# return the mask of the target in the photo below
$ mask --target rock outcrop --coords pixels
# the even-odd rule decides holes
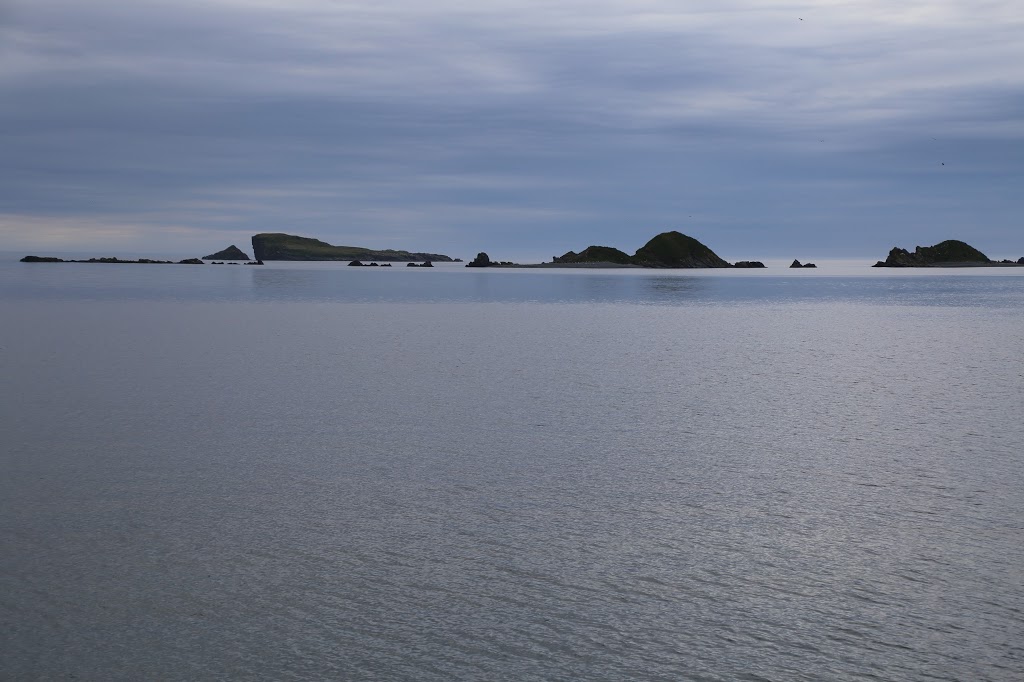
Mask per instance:
[[[472,262],[467,263],[465,267],[489,267],[493,265],[487,253],[481,251]]]
[[[930,247],[917,246],[913,253],[898,247],[892,249],[885,261],[879,261],[872,267],[933,267],[967,265],[986,265],[992,262],[986,255],[962,241],[954,240],[947,240]]]
[[[816,264],[812,263],[801,263],[799,260],[795,259],[794,260],[789,267],[792,268],[816,268]]]
[[[563,264],[586,263],[603,263],[630,264],[634,261],[628,254],[612,247],[591,245],[579,253],[570,251],[561,256],[553,257],[553,262]]]
[[[766,267],[763,262],[757,261],[739,261],[734,263],[732,267],[737,268],[764,268]]]
[[[236,245],[232,245],[223,250],[210,255],[204,256],[202,260],[244,261],[249,261],[250,257],[242,251]]]
[[[280,233],[261,233],[251,237],[255,260],[314,261],[341,261],[364,260],[387,261],[425,261],[452,262],[452,258],[442,254],[421,253],[398,250],[374,250],[361,247],[343,246],[333,246],[316,239]]]

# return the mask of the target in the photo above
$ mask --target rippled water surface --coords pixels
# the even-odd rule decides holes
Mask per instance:
[[[1017,680],[1024,670],[1024,271],[933,273],[835,272],[687,273],[345,269],[336,264],[200,267],[1,263],[0,268],[0,435],[0,642],[2,679],[733,680]]]

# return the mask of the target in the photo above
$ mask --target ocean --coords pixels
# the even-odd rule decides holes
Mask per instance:
[[[1024,269],[892,270],[826,262],[814,271],[480,270],[449,264],[420,268],[350,268],[338,263],[269,263],[264,266],[26,264],[0,261],[0,625],[0,678],[14,680],[1020,680],[1024,670]]]

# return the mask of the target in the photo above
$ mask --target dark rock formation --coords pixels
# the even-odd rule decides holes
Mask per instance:
[[[411,262],[407,264],[407,267],[416,267],[431,268],[433,267],[432,262],[428,260],[421,265]]]
[[[210,255],[204,256],[202,260],[250,261],[250,257],[242,251],[236,245],[232,245],[223,250]]]
[[[893,247],[885,261],[879,261],[872,267],[937,267],[953,265],[984,265],[991,264],[990,259],[983,253],[961,241],[955,240],[947,240],[930,247],[917,246],[912,254],[903,248]]]
[[[816,265],[812,263],[808,263],[802,264],[799,260],[795,259],[794,260],[789,267],[792,268],[816,268]]]
[[[759,261],[739,261],[733,264],[733,268],[765,268],[764,263]]]
[[[612,247],[591,245],[578,254],[572,251],[568,252],[562,256],[557,256],[552,259],[554,263],[568,264],[575,263],[604,263],[631,264],[633,259],[627,254],[619,250]]]
[[[52,257],[27,256],[21,259],[21,262],[37,263],[41,262],[50,263],[98,263],[121,264],[204,264],[202,260],[197,258],[186,259],[176,262],[172,261],[148,259],[144,258],[133,260],[123,260],[116,257],[110,257],[92,258],[85,260],[68,260]]]
[[[382,261],[422,261],[426,260],[446,262],[451,262],[452,258],[441,254],[418,253],[396,250],[373,250],[360,247],[342,246],[334,246],[315,239],[279,233],[262,233],[252,236],[252,242],[255,260],[320,261],[351,261],[360,259]]]
[[[465,267],[489,267],[493,265],[487,253],[481,251],[472,262],[467,263]]]
[[[634,263],[647,267],[666,268],[725,268],[731,265],[698,240],[675,231],[670,231],[658,235],[638,250],[632,259]]]
[[[174,261],[165,261],[141,258],[137,260],[122,260],[115,257],[102,257],[100,258],[91,258],[87,260],[71,261],[66,262],[103,263],[134,264],[172,264]]]

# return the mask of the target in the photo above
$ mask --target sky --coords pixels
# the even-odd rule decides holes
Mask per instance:
[[[695,237],[729,260],[885,257],[889,250],[961,238],[993,258],[1024,257],[1024,4],[1017,0],[853,0],[786,3],[773,0],[362,0],[0,0],[0,251],[203,255],[236,243],[247,251],[252,233],[287,232],[343,245],[425,251],[471,259],[480,250],[499,260],[545,260],[595,243],[632,253],[660,231],[676,230]]]

